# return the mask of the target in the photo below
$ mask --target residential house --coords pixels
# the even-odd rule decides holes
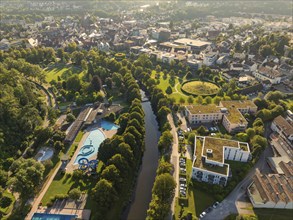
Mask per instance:
[[[203,56],[203,64],[207,66],[210,66],[214,64],[217,59],[217,55],[219,55],[215,52],[207,52],[209,53],[204,53]]]
[[[290,124],[288,120],[286,120],[283,116],[279,115],[281,116],[276,117],[273,121],[271,125],[271,129],[284,137],[288,140],[292,142],[293,142],[293,124]]]
[[[285,75],[281,73],[278,70],[270,68],[266,66],[261,66],[258,70],[253,72],[253,74],[255,77],[257,79],[261,81],[268,80],[273,84],[278,84],[282,81],[282,77]]]

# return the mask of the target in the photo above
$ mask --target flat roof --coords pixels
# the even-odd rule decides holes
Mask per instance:
[[[182,39],[178,39],[174,41],[174,43],[181,44],[185,44],[187,45],[200,47],[210,45],[211,43],[209,42],[198,40],[186,38],[180,38]]]
[[[224,107],[229,108],[227,107],[233,106],[237,108],[243,109],[246,108],[257,108],[257,107],[254,103],[253,101],[249,100],[234,100],[232,101],[220,101],[220,102]]]
[[[215,113],[219,113],[221,112],[221,108],[217,106],[214,104],[209,104],[207,105],[190,105],[186,106],[187,110],[190,111],[191,114],[200,114]]]
[[[228,114],[225,115],[229,121],[230,123],[235,124],[241,124],[246,125],[247,123],[246,119],[244,117],[238,109],[234,107],[230,107],[226,108],[228,109]]]
[[[228,164],[224,164],[224,166],[223,167],[219,166],[212,166],[209,164],[205,163],[202,159],[202,157],[203,141],[202,139],[197,138],[196,141],[196,152],[197,158],[194,162],[193,166],[201,169],[213,172],[222,174],[228,176],[229,166]]]
[[[197,159],[194,162],[193,166],[198,168],[217,173],[219,173],[224,175],[228,175],[229,165],[224,163],[224,147],[228,147],[241,149],[244,151],[249,151],[248,143],[244,142],[240,142],[232,140],[216,138],[205,136],[196,136],[195,139],[196,149],[195,154]],[[205,162],[204,158],[205,156],[208,160],[212,160],[223,164],[223,166],[219,166],[210,164]],[[212,154],[210,155],[207,154],[207,150],[212,150]]]

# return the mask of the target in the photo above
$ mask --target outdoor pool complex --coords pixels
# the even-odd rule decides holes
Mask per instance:
[[[108,130],[116,130],[120,127],[119,126],[115,124],[105,120],[102,120],[100,123],[100,125],[103,129]]]
[[[55,214],[39,213],[35,213],[32,218],[32,220],[72,220],[76,218],[78,216],[74,215],[69,215]]]
[[[98,129],[91,131],[86,139],[83,144],[84,146],[80,149],[78,154],[74,162],[74,164],[78,164],[79,159],[82,158],[86,158],[88,159],[97,154],[100,145],[105,139],[105,137],[103,133]]]

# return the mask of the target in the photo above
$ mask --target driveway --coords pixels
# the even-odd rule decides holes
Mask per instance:
[[[174,170],[173,176],[176,182],[175,196],[174,197],[171,206],[171,211],[173,215],[175,212],[175,205],[176,197],[178,197],[179,187],[179,156],[180,156],[178,152],[178,138],[176,128],[171,114],[170,113],[167,117],[168,120],[171,126],[171,133],[173,137],[172,151],[171,156],[171,163],[173,164]],[[172,214],[171,216],[171,220],[172,218]]]

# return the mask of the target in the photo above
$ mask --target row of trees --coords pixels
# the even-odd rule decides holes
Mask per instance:
[[[144,138],[145,134],[144,123],[144,113],[141,104],[141,100],[138,86],[131,74],[127,71],[122,78],[122,83],[125,85],[127,97],[127,101],[131,104],[128,112],[121,114],[118,120],[120,127],[116,135],[115,135],[110,139],[106,139],[100,146],[98,154],[98,160],[102,161],[105,165],[105,166],[101,172],[100,178],[94,189],[94,199],[98,205],[99,210],[96,214],[95,218],[99,219],[105,216],[109,209],[123,194],[123,206],[127,205],[128,200],[128,196],[130,196],[130,191],[135,179],[135,174],[138,170],[143,152]]]

